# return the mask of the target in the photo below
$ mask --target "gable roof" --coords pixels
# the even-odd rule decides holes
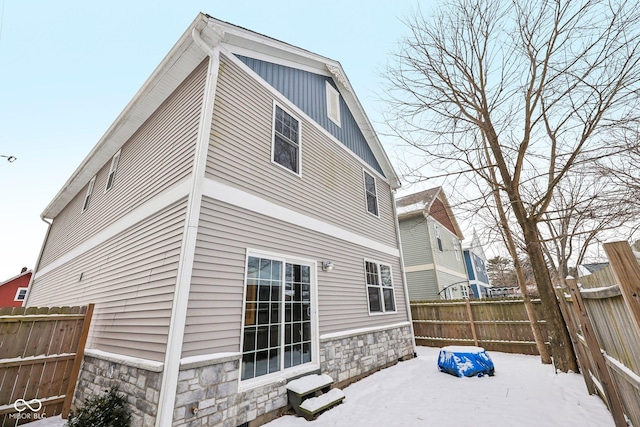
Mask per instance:
[[[18,279],[24,276],[33,274],[32,273],[32,270],[28,269],[30,270],[26,270],[23,272],[2,282],[0,282],[0,287],[5,285]]]
[[[440,186],[409,195],[401,197],[396,200],[396,206],[398,219],[408,218],[422,215],[426,217],[427,215],[432,217],[456,235],[460,240],[464,239],[463,235],[454,215],[450,205],[442,188]]]
[[[245,54],[249,52],[258,59],[265,58],[273,62],[329,75],[346,90],[340,92],[355,118],[386,178],[393,189],[400,188],[400,181],[357,97],[339,62],[272,38],[212,17],[206,14],[200,13],[109,128],[42,213],[41,218],[55,218],[60,212],[84,187],[90,180],[111,158],[191,72],[206,58],[207,54],[195,41],[196,33],[209,46],[219,44],[232,53]]]

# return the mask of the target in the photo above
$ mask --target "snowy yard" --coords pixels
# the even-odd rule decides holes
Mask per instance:
[[[409,427],[418,426],[461,427],[467,426],[480,427],[614,427],[614,421],[599,397],[588,395],[582,376],[578,374],[554,374],[553,366],[541,364],[538,356],[517,355],[495,352],[488,352],[495,365],[496,375],[492,377],[459,378],[437,371],[438,348],[418,347],[418,358],[403,362],[374,374],[344,389],[346,397],[344,403],[323,414],[312,423],[294,416],[284,416],[265,425],[269,427],[331,427]],[[58,416],[29,424],[30,427],[60,427],[64,422]]]
[[[285,416],[267,424],[268,427],[285,427],[304,426],[313,427],[334,426],[363,427],[392,426],[404,427],[421,426],[528,427],[553,426],[608,427],[615,425],[605,405],[598,397],[588,395],[582,376],[578,374],[554,374],[553,366],[541,364],[538,356],[518,355],[494,352],[488,352],[495,365],[496,375],[492,377],[459,378],[437,371],[438,348],[418,347],[418,358],[403,362],[374,374],[344,389],[346,397],[344,403],[323,414],[311,424],[302,418]]]

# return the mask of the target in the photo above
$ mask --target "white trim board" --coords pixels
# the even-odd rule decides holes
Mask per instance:
[[[330,341],[330,340],[346,338],[354,336],[366,334],[368,333],[401,328],[401,327],[410,326],[412,322],[406,321],[403,322],[382,326],[353,329],[345,331],[323,334],[320,337],[320,341]]]
[[[203,195],[210,198],[263,215],[324,234],[342,240],[396,257],[400,257],[399,249],[376,241],[325,222],[297,212],[231,186],[209,179],[205,179],[203,190]]]

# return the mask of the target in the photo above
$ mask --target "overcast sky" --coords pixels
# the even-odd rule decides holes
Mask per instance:
[[[313,5],[309,2],[278,0],[268,2],[239,0],[230,1],[166,0],[151,1],[117,0],[107,2],[89,1],[0,0],[0,155],[17,157],[13,164],[0,157],[0,282],[18,274],[22,267],[34,268],[47,227],[40,219],[40,214],[193,20],[201,12],[340,61],[364,107],[374,124],[380,120],[384,105],[378,100],[381,75],[389,54],[406,30],[401,21],[417,6],[417,0],[372,1],[326,0]],[[429,8],[424,1],[421,9]]]

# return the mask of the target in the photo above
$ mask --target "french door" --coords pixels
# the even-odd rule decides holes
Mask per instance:
[[[263,256],[249,256],[247,260],[245,300],[242,348],[242,358],[241,379],[245,380],[269,374],[307,363],[312,362],[312,332],[313,328],[312,303],[312,283],[315,271],[315,263],[289,262],[285,259],[274,259]]]

